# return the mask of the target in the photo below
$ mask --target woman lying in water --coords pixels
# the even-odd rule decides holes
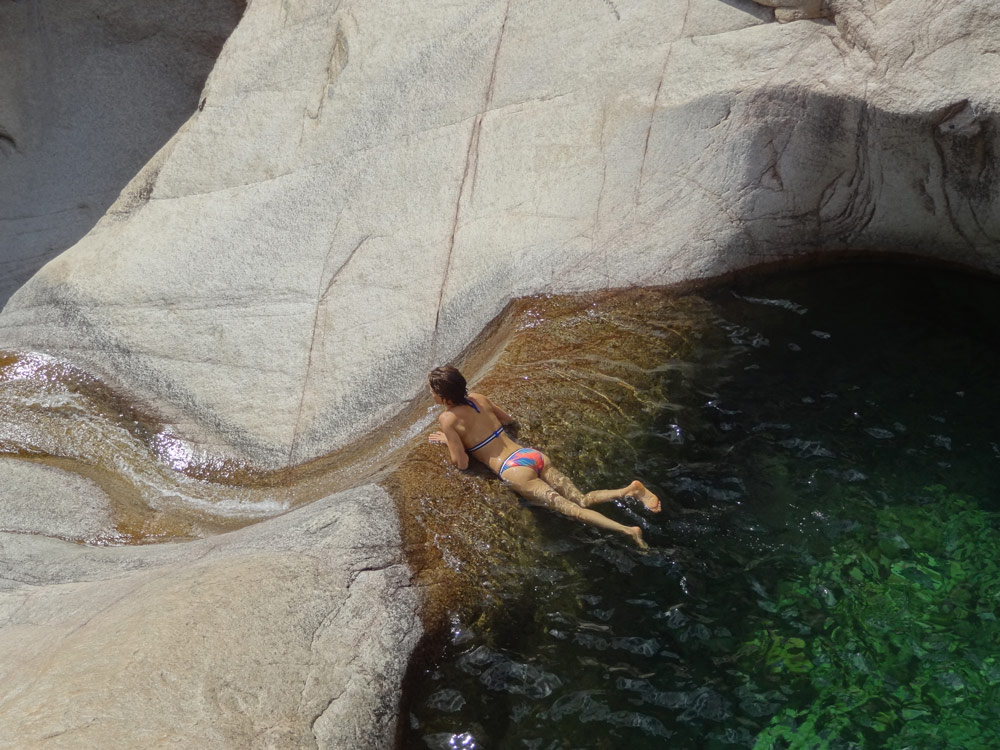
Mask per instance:
[[[642,548],[647,547],[639,526],[626,527],[591,509],[593,505],[632,496],[641,501],[646,508],[655,513],[660,511],[660,499],[637,480],[620,489],[594,491],[584,494],[564,475],[553,467],[549,458],[537,450],[520,446],[506,434],[503,427],[513,422],[511,416],[481,393],[468,393],[466,380],[455,367],[438,367],[429,374],[428,383],[435,402],[447,408],[438,418],[442,430],[429,435],[429,442],[447,445],[452,463],[462,469],[468,468],[469,455],[484,463],[520,495],[532,503],[600,528],[619,532],[632,538]]]

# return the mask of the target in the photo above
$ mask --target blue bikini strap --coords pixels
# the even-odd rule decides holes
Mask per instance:
[[[483,447],[490,442],[499,436],[504,431],[504,427],[501,425],[498,429],[489,436],[471,448],[467,449],[467,452],[473,452]]]

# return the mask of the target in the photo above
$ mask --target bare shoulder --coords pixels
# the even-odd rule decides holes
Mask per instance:
[[[478,392],[470,392],[468,395],[469,398],[474,401],[481,405],[485,405],[489,406],[492,402],[490,400],[486,395]]]
[[[447,428],[455,425],[458,419],[456,415],[450,411],[446,410],[438,416],[438,420],[441,426]]]

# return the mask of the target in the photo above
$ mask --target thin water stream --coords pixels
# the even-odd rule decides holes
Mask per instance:
[[[1000,745],[1000,545],[997,535],[1000,506],[1000,403],[995,386],[1000,364],[1000,299],[995,282],[954,272],[897,265],[849,265],[754,278],[645,309],[652,327],[669,306],[693,345],[674,349],[655,365],[644,364],[636,395],[646,407],[604,423],[630,447],[585,424],[586,437],[558,442],[559,463],[586,488],[618,485],[637,474],[675,507],[657,518],[628,505],[607,508],[608,515],[642,525],[653,548],[645,554],[608,535],[549,513],[520,507],[532,527],[510,595],[498,594],[484,579],[481,597],[495,615],[455,613],[444,649],[412,675],[406,748],[858,748],[991,748]],[[550,404],[549,414],[574,413],[574,403]]]
[[[246,462],[222,458],[182,437],[176,429],[121,395],[104,383],[63,360],[38,353],[0,352],[0,461],[37,466],[39,480],[56,475],[81,477],[97,498],[90,503],[108,507],[98,520],[80,526],[80,530],[53,534],[48,528],[52,513],[43,508],[40,517],[22,522],[34,533],[61,536],[71,541],[97,545],[141,544],[188,540],[235,530],[377,477],[426,424],[430,416],[412,409],[398,417],[378,435],[304,464],[275,471],[263,471]],[[55,503],[72,514],[72,500]],[[27,531],[23,528],[7,528],[0,517],[0,531]],[[45,506],[50,498],[39,498],[31,504]],[[23,491],[38,492],[36,483]],[[79,480],[65,487],[80,487]]]

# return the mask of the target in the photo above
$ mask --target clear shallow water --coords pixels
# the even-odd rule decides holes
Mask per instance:
[[[86,523],[68,540],[97,545],[125,545],[188,540],[230,531],[269,518],[357,484],[425,429],[431,417],[388,425],[382,434],[306,463],[272,471],[260,469],[247,461],[220,456],[203,443],[186,440],[179,428],[167,423],[107,384],[63,359],[36,352],[0,351],[0,462],[36,462],[69,475],[77,474],[96,484],[105,495],[110,513],[100,529]],[[43,520],[27,518],[14,528],[1,530],[51,534]]]
[[[657,748],[816,747],[996,747],[1000,676],[1000,635],[994,613],[1000,601],[1000,545],[996,545],[1000,451],[995,373],[1000,369],[1000,296],[995,285],[967,276],[895,266],[844,266],[755,281],[705,294],[712,323],[690,358],[662,363],[658,375],[670,400],[632,436],[638,456],[597,476],[585,467],[563,466],[585,486],[616,486],[635,473],[684,509],[673,516],[651,517],[629,506],[610,507],[609,516],[642,523],[653,549],[644,555],[612,537],[544,512],[535,513],[543,541],[534,565],[523,571],[528,595],[506,605],[498,624],[485,631],[456,621],[443,656],[413,684],[407,748]]]
[[[101,382],[60,359],[37,353],[0,352],[0,461],[37,460],[64,471],[79,473],[94,481],[107,493],[114,523],[95,536],[76,540],[97,545],[115,545],[198,537],[229,530],[287,511],[292,503],[281,489],[252,487],[247,481],[252,472],[237,463],[216,458],[177,437],[170,428],[142,414]]]

